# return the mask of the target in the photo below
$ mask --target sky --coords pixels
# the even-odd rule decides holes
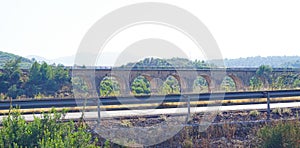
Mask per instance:
[[[174,5],[184,9],[196,16],[205,24],[217,42],[222,54],[224,58],[234,58],[256,56],[277,56],[288,55],[286,56],[300,55],[300,1],[256,0],[247,1],[235,0],[215,0],[205,1],[195,0],[191,1],[173,0],[155,0],[155,2],[161,2]],[[90,27],[99,19],[110,12],[124,6],[137,3],[150,1],[138,0],[111,0],[107,1],[91,0],[86,1],[72,0],[51,0],[47,1],[33,0],[0,0],[0,51],[8,52],[23,56],[35,55],[51,59],[62,57],[75,55],[83,37]],[[137,40],[141,36],[134,36],[133,34],[139,32],[140,35],[143,28],[136,27],[125,30],[118,35],[108,45],[107,52],[120,52],[123,50],[126,42]],[[184,48],[191,49],[195,47],[173,30],[168,33],[168,29],[155,26],[151,26],[153,31],[143,32],[147,36],[159,36],[163,34],[170,34],[164,37],[176,43],[180,38],[185,45]],[[191,51],[187,51],[187,55],[196,59],[199,55]],[[155,35],[153,30],[157,30]],[[145,29],[150,26],[144,26]]]

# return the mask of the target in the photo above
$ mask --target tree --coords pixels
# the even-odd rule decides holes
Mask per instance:
[[[64,68],[64,66],[59,64],[60,65],[57,65],[54,69],[54,78],[57,83],[58,83],[58,87],[60,88],[65,85],[70,85],[71,81],[71,79],[69,75],[69,70]]]
[[[40,71],[40,65],[39,63],[35,61],[32,65],[29,71],[29,79],[25,86],[26,86],[26,95],[30,97],[34,97],[34,95],[36,95],[41,92],[42,89],[41,84],[42,79],[42,75]]]
[[[299,83],[299,76],[297,74],[289,73],[285,73],[287,74],[283,74],[278,77],[275,82],[275,87],[278,89],[289,89],[297,87],[297,86]]]
[[[299,90],[300,86],[300,80],[298,79],[294,82],[293,86],[294,88],[298,88]]]
[[[267,65],[261,65],[256,72],[257,76],[262,79],[263,83],[265,84],[265,88],[270,86],[271,85],[272,85],[273,80],[273,76],[272,74],[273,70],[271,66]]]
[[[52,69],[52,66],[48,65],[47,63],[43,62],[40,67],[41,81],[39,82],[41,87],[41,93],[47,95],[54,95],[57,90],[59,89],[55,80],[54,79],[54,73]]]
[[[162,94],[179,94],[180,92],[180,88],[178,80],[174,77],[173,76],[169,76],[163,84],[162,89]]]
[[[106,77],[101,81],[100,86],[100,96],[115,96],[120,94],[120,87],[116,79],[112,77]]]
[[[208,92],[208,84],[205,78],[204,78],[200,76],[199,77],[198,76],[194,82],[194,86],[193,91],[198,93],[201,92],[199,93],[204,92]]]
[[[151,92],[150,87],[150,83],[145,77],[141,76],[140,76],[136,78],[133,82],[131,86],[131,90],[133,94],[150,94]]]
[[[232,91],[230,92],[235,91],[236,91],[236,87],[235,83],[233,79],[227,76],[223,79],[223,80],[220,87],[221,87],[221,90],[226,91]]]
[[[48,95],[52,95],[52,96],[56,95],[61,88],[66,85],[70,85],[71,81],[68,70],[64,69],[65,68],[61,65],[56,66],[54,65],[48,65],[48,64],[44,62],[41,64],[37,63],[39,62],[34,62],[30,69],[29,74],[29,79],[27,83],[26,84],[27,94],[29,97],[33,97],[38,94]]]
[[[10,97],[15,98],[23,94],[23,90],[21,87],[22,82],[21,81],[21,75],[22,73],[19,65],[21,61],[21,58],[19,58],[15,60],[11,60],[4,64],[3,71],[0,75],[0,81],[1,79],[0,85],[0,92],[6,94]]]
[[[85,98],[89,96],[89,92],[88,92],[89,90],[88,85],[86,81],[84,81],[84,79],[80,77],[72,77],[71,82],[72,80],[73,93],[77,96],[75,97]]]
[[[250,80],[250,89],[253,90],[259,90],[263,87],[263,83],[260,78],[259,78],[255,76],[253,76]]]

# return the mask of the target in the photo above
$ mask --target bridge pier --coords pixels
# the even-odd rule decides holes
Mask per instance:
[[[160,90],[163,85],[164,81],[162,79],[158,78],[153,78],[152,80],[151,78],[150,85],[151,94],[159,94],[161,90]]]

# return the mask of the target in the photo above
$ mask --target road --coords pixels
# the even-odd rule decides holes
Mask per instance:
[[[150,115],[174,114],[187,114],[188,110],[187,108],[167,108],[165,109],[155,109],[133,110],[111,111],[102,111],[100,115],[102,119],[120,117],[141,116]],[[267,104],[253,104],[249,105],[233,105],[229,106],[211,107],[191,107],[191,113],[196,113],[210,111],[214,110],[219,109],[219,111],[235,111],[240,110],[238,111],[247,110],[266,110],[267,106]],[[284,108],[288,107],[299,108],[300,106],[300,102],[291,102],[289,103],[272,103],[270,104],[270,108]],[[78,112],[74,112],[76,113],[67,113],[65,117],[65,119],[76,120],[80,118],[82,113]],[[96,120],[97,118],[97,112],[86,112],[85,115],[85,119],[88,120]],[[39,117],[41,117],[41,114],[37,114],[33,115],[30,114],[26,115],[22,115],[25,119],[27,121],[32,121],[34,118],[34,116]],[[2,119],[7,116],[0,116],[0,122],[2,122]]]

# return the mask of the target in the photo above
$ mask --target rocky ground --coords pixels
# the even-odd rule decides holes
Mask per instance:
[[[262,127],[269,124],[276,124],[277,122],[294,121],[299,121],[300,108],[295,108],[291,109],[287,108],[282,109],[272,109],[270,116],[270,121],[267,121],[267,112],[254,110],[250,111],[245,111],[223,112],[215,114],[205,114],[201,113],[192,115],[188,124],[184,124],[187,116],[173,116],[165,115],[146,117],[118,118],[101,121],[101,126],[103,130],[94,126],[96,122],[87,122],[91,128],[98,130],[103,135],[106,136],[115,132],[112,130],[120,131],[120,129],[132,129],[136,127],[143,129],[155,128],[158,124],[164,127],[168,127],[181,125],[181,130],[169,139],[156,145],[148,146],[151,147],[220,147],[233,147],[237,148],[248,147],[259,147],[259,140],[256,135],[257,131]],[[213,120],[213,121],[204,131],[202,128],[201,123],[203,123],[204,119]],[[114,135],[109,139],[117,137],[121,139],[124,138],[124,134],[129,140],[131,134],[125,133],[129,131],[123,131],[125,132],[119,135]],[[96,133],[93,135],[99,137],[99,145],[104,146],[105,140],[102,136]],[[108,144],[108,140],[105,145],[110,145],[112,147],[120,147],[120,146],[112,143]],[[137,146],[134,141],[131,141],[131,146]],[[156,133],[152,136],[158,136],[162,133]],[[141,132],[140,137],[148,137],[142,134]],[[132,130],[131,132],[136,132],[136,130]],[[138,137],[131,137],[134,139]]]

